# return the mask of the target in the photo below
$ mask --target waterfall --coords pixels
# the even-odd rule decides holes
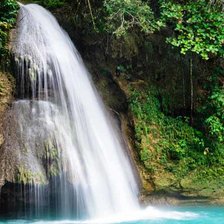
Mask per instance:
[[[67,34],[59,25],[54,17],[46,10],[37,4],[31,4],[20,7],[17,29],[17,37],[13,47],[17,72],[17,100],[13,106],[17,114],[17,120],[21,137],[25,142],[26,150],[31,152],[26,160],[31,162],[23,166],[29,167],[37,173],[43,173],[38,179],[40,183],[31,185],[32,196],[36,204],[36,209],[39,213],[42,199],[47,206],[53,203],[58,204],[57,212],[66,216],[74,214],[78,217],[91,218],[103,217],[135,211],[139,209],[137,197],[138,189],[128,156],[121,139],[113,124],[113,120],[107,112],[92,82],[89,74],[79,54]],[[53,182],[52,187],[59,197],[53,199],[48,190],[43,189],[41,185],[49,181]],[[45,148],[44,152],[40,150]]]

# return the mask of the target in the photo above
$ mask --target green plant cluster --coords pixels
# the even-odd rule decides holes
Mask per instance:
[[[146,3],[140,0],[105,0],[104,3],[105,10],[107,15],[106,19],[107,31],[113,32],[116,36],[120,37],[131,31],[133,31],[134,28],[139,30],[145,33],[151,33],[159,29],[160,25],[156,20],[154,16],[154,14],[150,6]]]
[[[170,27],[173,27],[174,32],[174,36],[167,38],[168,42],[174,46],[179,47],[181,51],[181,53],[185,54],[190,51],[198,54],[204,59],[209,59],[211,55],[217,55],[223,57],[224,55],[224,12],[222,11],[222,7],[218,4],[209,4],[209,2],[205,0],[192,1],[188,1],[185,3],[181,3],[181,1],[160,0],[161,20],[162,21],[167,24],[170,24]]]
[[[206,0],[200,0],[196,1],[192,0],[186,1],[164,0],[160,0],[157,9],[160,13],[159,15],[155,16],[155,8],[152,9],[151,5],[151,1],[133,0],[105,0],[104,2],[105,14],[105,22],[106,30],[115,34],[119,37],[127,35],[128,33],[141,32],[144,34],[148,34],[159,30],[167,28],[172,31],[167,38],[168,43],[180,49],[181,53],[185,54],[188,52],[196,53],[206,60],[213,56],[224,56],[224,18],[223,5],[218,3],[214,4]]]
[[[7,46],[9,36],[9,32],[11,28],[15,25],[18,6],[17,1],[13,0],[2,0],[0,4],[0,58],[7,53],[6,44]]]
[[[224,92],[223,85],[224,69],[218,66],[209,79],[206,83],[205,89],[208,91],[208,95],[206,95],[206,99],[203,99],[204,103],[198,110],[199,115],[202,117],[201,122],[204,126],[204,131],[206,134],[207,139],[208,151],[209,151],[217,156],[214,159],[220,164],[224,164]]]
[[[224,89],[217,89],[213,91],[211,96],[209,97],[211,110],[213,111],[213,114],[206,119],[206,123],[209,129],[209,132],[213,138],[215,138],[217,142],[224,144]]]
[[[131,110],[134,116],[134,122],[137,144],[140,151],[140,158],[141,160],[149,171],[155,170],[155,163],[159,164],[170,170],[177,172],[179,168],[181,175],[184,175],[183,170],[187,171],[192,170],[199,166],[203,166],[213,160],[209,157],[213,156],[208,153],[205,143],[205,137],[202,132],[190,126],[187,118],[179,117],[175,118],[167,116],[163,113],[162,113],[160,108],[161,104],[157,96],[158,91],[148,88],[144,90],[140,89],[132,89],[129,101]]]

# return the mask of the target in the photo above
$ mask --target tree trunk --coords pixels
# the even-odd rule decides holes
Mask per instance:
[[[90,13],[93,25],[94,29],[96,29],[95,22],[93,14],[91,5],[90,0],[87,0]]]
[[[183,111],[185,114],[186,116],[186,89],[185,78],[185,74],[183,70],[182,82],[183,88]]]
[[[189,62],[190,82],[190,122],[191,126],[193,123],[193,119],[194,103],[194,93],[193,78],[193,60],[191,55]]]

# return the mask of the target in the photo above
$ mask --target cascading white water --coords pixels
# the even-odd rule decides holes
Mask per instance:
[[[17,38],[13,47],[18,69],[19,97],[27,100],[17,101],[17,107],[25,111],[20,119],[21,133],[27,142],[27,150],[34,148],[36,143],[39,139],[40,131],[36,133],[34,129],[41,126],[44,133],[53,137],[56,148],[60,149],[60,163],[59,168],[63,174],[60,179],[61,202],[61,209],[66,211],[70,210],[71,198],[76,199],[77,206],[86,211],[87,215],[92,218],[118,214],[136,211],[139,207],[137,196],[138,189],[129,160],[122,145],[120,137],[113,126],[112,121],[94,87],[87,71],[76,49],[68,36],[58,24],[54,17],[45,9],[35,4],[21,6],[19,14],[17,32]],[[72,192],[66,188],[65,178],[72,186]]]

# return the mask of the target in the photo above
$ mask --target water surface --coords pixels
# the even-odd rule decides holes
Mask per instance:
[[[156,208],[150,207],[140,212],[127,214],[123,214],[119,216],[113,217],[109,217],[105,219],[89,220],[84,221],[64,220],[49,220],[51,219],[45,220],[4,220],[0,221],[1,224],[9,223],[10,224],[25,224],[29,223],[42,224],[54,224],[58,223],[65,224],[121,224],[220,224],[224,223],[224,207],[210,206],[198,206],[196,207],[191,206],[187,207],[183,207],[161,208]]]

